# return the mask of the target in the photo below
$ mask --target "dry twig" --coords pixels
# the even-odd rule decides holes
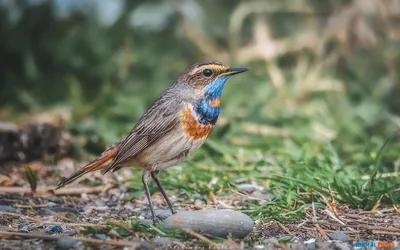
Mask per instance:
[[[333,192],[331,188],[330,183],[328,183],[328,186],[329,194],[331,198],[331,202],[329,203],[333,213],[335,214],[335,215],[339,220],[339,215],[338,215],[336,207],[337,203],[337,201],[334,196]]]
[[[63,222],[45,221],[31,217],[19,214],[8,212],[0,212],[0,215],[5,215],[22,218],[22,219],[30,221],[36,223],[42,224],[61,225],[67,225],[71,227],[85,227],[83,226],[92,227],[105,227],[108,225],[100,224],[82,223],[69,223]]]
[[[101,244],[117,246],[124,247],[132,247],[136,249],[140,247],[140,242],[134,242],[119,240],[102,240],[89,238],[79,237],[69,237],[62,235],[47,235],[31,233],[6,232],[0,232],[0,238],[10,238],[19,237],[26,238],[41,239],[47,241],[53,241],[57,240],[61,238],[67,238],[90,243],[95,244]]]
[[[317,230],[321,235],[324,239],[325,240],[329,241],[328,240],[330,239],[328,237],[324,231],[319,225],[320,224],[314,224]]]
[[[397,205],[393,205],[393,209],[399,214],[400,214],[400,210],[395,206]]]
[[[291,236],[295,236],[296,235],[292,233],[286,228],[288,227],[285,227],[282,223],[278,222],[277,223],[281,228],[283,230]]]
[[[201,240],[206,242],[210,245],[217,249],[221,249],[217,244],[206,237],[191,230],[187,228],[183,228],[182,231],[183,231],[189,235],[190,235]]]
[[[342,222],[336,210],[336,201],[334,197],[333,198],[333,193],[331,189],[330,190],[330,185],[328,185],[329,192],[331,196],[332,200],[332,203],[329,202],[323,194],[315,190],[320,196],[327,207],[332,211],[336,218],[335,220],[340,221],[344,224],[344,222]],[[331,205],[333,204],[334,206]]]
[[[395,211],[395,208],[389,208],[380,210],[372,211],[360,211],[359,214],[367,214],[382,213],[386,213]]]
[[[317,230],[325,240],[329,240],[329,239],[326,234],[323,230],[319,225],[316,218],[316,215],[314,202],[312,202],[313,216],[313,223]]]
[[[381,203],[381,198],[382,200],[383,195],[381,196],[380,197],[376,202],[372,209],[371,208],[371,212],[373,212],[377,211],[377,210],[379,207]]]
[[[391,235],[400,236],[400,232],[393,232],[378,230],[372,230],[373,235],[374,234],[378,234]]]
[[[57,190],[55,190],[54,191],[55,187],[43,188],[37,188],[36,192],[36,196],[53,196],[74,195],[80,195],[86,193],[100,193],[103,189],[102,185],[98,187],[90,188],[86,187],[70,188],[65,188]],[[28,194],[32,192],[30,188],[20,187],[6,187],[2,186],[1,188],[0,186],[0,193],[24,193]]]
[[[12,205],[19,208],[26,208],[30,209],[37,208],[47,208],[48,206],[48,204],[44,204],[30,205],[16,204]]]
[[[332,227],[340,227],[359,228],[363,228],[371,231],[376,230],[388,231],[400,233],[400,229],[388,227],[373,226],[367,225],[358,224],[356,225],[348,225],[336,224],[331,222],[325,221],[319,221],[318,223],[322,225],[328,225]]]
[[[127,224],[121,222],[114,219],[107,219],[105,222],[108,224],[116,226],[120,228],[122,228],[127,231],[131,231],[130,230]]]

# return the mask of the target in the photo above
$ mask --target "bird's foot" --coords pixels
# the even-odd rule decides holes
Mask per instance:
[[[168,214],[158,214],[160,215],[156,215],[154,219],[153,217],[153,221],[157,221],[155,222],[159,223],[164,220],[168,218],[170,215]]]

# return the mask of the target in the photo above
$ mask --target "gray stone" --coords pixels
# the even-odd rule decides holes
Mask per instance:
[[[64,231],[64,233],[70,236],[72,236],[76,234],[77,233],[75,229],[70,228],[66,228]]]
[[[346,242],[336,242],[332,245],[334,245],[334,248],[332,249],[339,250],[347,250],[351,249],[348,243]]]
[[[107,240],[107,236],[104,234],[95,234],[94,237],[95,238],[102,240]]]
[[[52,207],[48,209],[56,213],[74,213],[78,214],[80,211],[79,209],[68,207]]]
[[[61,226],[59,225],[47,225],[45,229],[43,230],[47,233],[55,234],[59,234],[63,232],[63,230]]]
[[[239,190],[247,192],[247,193],[251,193],[258,190],[261,191],[265,189],[262,186],[250,184],[241,184],[236,186]]]
[[[17,213],[21,211],[17,208],[11,206],[5,205],[0,205],[0,212],[10,212]]]
[[[251,194],[250,197],[264,200],[269,201],[273,199],[274,197],[274,195],[265,193],[254,193],[256,194]]]
[[[302,250],[307,249],[305,244],[303,240],[294,236],[286,235],[277,239],[280,245],[281,244],[288,244],[290,247],[290,249],[297,250]]]
[[[217,237],[225,238],[230,234],[236,238],[244,238],[251,232],[254,224],[253,220],[248,216],[238,211],[209,209],[211,210],[184,211],[170,216],[160,223],[167,229],[180,229],[187,228],[200,234]]]
[[[134,248],[136,249],[147,250],[153,250],[157,248],[153,245],[145,241],[140,240],[136,239],[132,239],[131,242],[135,243],[139,243],[139,244],[138,248]]]
[[[347,234],[343,232],[339,231],[338,231],[336,232],[335,232],[331,234],[330,233],[330,237],[334,240],[342,241],[343,242],[347,242],[349,240]]]
[[[251,249],[254,250],[262,250],[267,248],[263,245],[256,245]]]
[[[279,242],[277,238],[273,237],[270,238],[262,240],[265,245],[265,249],[268,250],[277,250],[282,248],[278,248],[275,246],[279,245]]]
[[[61,238],[57,240],[56,245],[58,249],[68,249],[75,248],[79,245],[80,241],[74,240],[76,239],[68,238]]]
[[[25,233],[29,233],[29,226],[27,225],[22,226],[19,230],[19,232]]]
[[[158,245],[164,245],[164,246],[172,244],[175,239],[167,237],[157,237],[154,239],[154,243],[156,243]]]
[[[307,249],[310,250],[315,250],[316,248],[316,243],[315,239],[311,239],[304,242],[304,243]]]
[[[51,215],[55,213],[49,209],[45,208],[40,209],[38,211],[39,215],[44,216]]]
[[[351,249],[350,245],[346,242],[325,241],[321,242],[317,242],[316,245],[316,249],[325,250],[329,250],[333,249],[338,250],[347,250]]]
[[[287,243],[295,242],[296,241],[296,237],[288,235],[283,236],[278,238],[278,242],[282,242]]]
[[[50,197],[45,197],[44,199],[51,202],[60,204],[64,203],[64,198],[61,196],[48,196]]]
[[[277,238],[273,237],[266,239],[263,240],[263,243],[267,245],[270,244],[279,244],[279,242]]]
[[[295,250],[306,250],[307,248],[302,241],[298,241],[290,243],[290,249]]]
[[[316,249],[323,250],[329,250],[333,249],[333,245],[332,242],[326,241],[319,242],[318,240],[315,245]]]

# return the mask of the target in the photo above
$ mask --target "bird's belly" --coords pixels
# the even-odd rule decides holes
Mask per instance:
[[[153,171],[158,170],[162,170],[174,166],[179,163],[183,161],[195,153],[200,146],[204,143],[205,139],[193,139],[188,135],[184,133],[182,128],[179,127],[178,129],[174,129],[169,133],[164,136],[142,152],[137,158],[145,168],[149,168]]]

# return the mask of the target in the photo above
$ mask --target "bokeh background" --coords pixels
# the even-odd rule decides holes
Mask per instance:
[[[211,190],[224,190],[229,182],[241,178],[258,183],[262,177],[272,181],[270,188],[276,197],[285,197],[280,204],[297,210],[299,203],[293,206],[293,200],[307,199],[300,193],[312,186],[323,192],[327,191],[327,183],[334,182],[333,189],[342,200],[359,207],[372,207],[380,198],[383,205],[396,203],[400,197],[398,187],[399,182],[397,166],[400,144],[394,135],[391,146],[381,150],[386,140],[396,133],[400,126],[400,83],[399,79],[400,57],[400,2],[396,0],[278,0],[274,1],[214,0],[129,1],[61,0],[1,0],[0,6],[0,120],[26,125],[34,117],[61,119],[62,128],[71,135],[69,156],[88,159],[128,133],[138,119],[160,93],[169,86],[184,69],[195,62],[207,59],[218,60],[229,65],[250,68],[249,72],[230,80],[223,93],[222,114],[218,127],[207,145],[186,164],[201,167],[204,178],[197,172],[183,172],[187,182],[197,179],[192,189],[205,196]],[[203,186],[217,176],[215,166],[224,170],[223,181]],[[168,187],[183,188],[178,181],[169,181]],[[268,216],[269,207],[264,209],[255,216]]]

